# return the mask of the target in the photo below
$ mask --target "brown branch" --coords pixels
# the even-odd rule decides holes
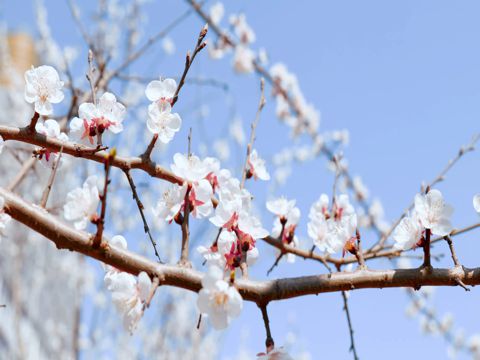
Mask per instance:
[[[47,137],[38,133],[32,134],[25,128],[20,128],[4,126],[0,126],[0,134],[5,141],[14,140],[35,145],[59,152],[63,145],[63,152],[70,155],[87,159],[103,164],[105,160],[106,152],[102,150],[68,142],[63,142],[59,140]],[[144,171],[153,177],[162,179],[172,183],[183,184],[183,179],[175,175],[169,171],[151,161],[145,161],[139,157],[128,157],[128,158],[116,156],[112,161],[111,166],[124,170],[139,169]]]
[[[132,192],[132,196],[136,203],[141,216],[144,227],[144,231],[148,236],[153,247],[155,255],[160,263],[162,263],[161,259],[156,246],[157,245],[152,235],[144,213],[144,206],[139,197],[133,178],[128,170],[124,171],[130,186]]]
[[[57,158],[54,164],[46,187],[42,195],[40,206],[45,209],[47,203],[50,192],[51,191],[60,162],[62,154],[63,149],[62,147]]]
[[[480,285],[480,268],[457,268],[450,269],[432,269],[428,272],[425,268],[409,269],[377,270],[366,270],[349,273],[342,272],[324,275],[315,275],[264,281],[256,281],[241,279],[234,281],[236,286],[244,300],[262,304],[272,301],[322,293],[367,288],[407,287],[412,288],[418,288],[422,286],[458,286],[458,280],[467,285]],[[137,275],[143,270],[152,277],[158,277],[160,285],[169,285],[197,292],[202,288],[201,281],[203,274],[195,270],[177,266],[158,264],[132,252],[115,247],[106,246],[98,248],[91,247],[91,235],[74,229],[61,222],[53,216],[26,202],[14,194],[0,187],[0,194],[5,200],[5,211],[14,219],[22,223],[54,242],[59,249],[66,249],[78,252],[96,259],[123,271]]]
[[[27,128],[20,128],[4,126],[0,126],[0,134],[5,141],[13,140],[38,146],[58,152],[63,146],[63,153],[93,161],[103,164],[107,153],[101,148],[91,148],[81,145],[68,142],[64,142],[36,133],[30,133]],[[138,169],[143,171],[155,178],[159,178],[169,182],[181,185],[185,181],[166,169],[149,160],[146,161],[139,157],[122,157],[116,156],[112,161],[111,166],[116,167],[124,171],[129,171],[133,169]],[[312,251],[305,250],[291,246],[271,237],[267,237],[262,240],[284,252],[293,254],[304,259],[312,259],[320,262],[331,272],[328,263],[337,264],[347,264],[358,261],[355,256],[338,259],[327,256],[323,256],[316,254]],[[383,250],[373,252],[365,251],[363,254],[364,259],[368,260],[380,258],[390,258],[397,257],[403,252],[393,249],[390,245]],[[24,177],[26,172],[36,160],[32,158],[25,164],[20,172],[8,187],[9,191],[15,189]],[[451,236],[455,236],[472,230],[480,227],[480,223],[476,223],[464,228],[452,231]],[[432,243],[443,240],[443,236],[438,238],[432,239]],[[216,199],[211,200],[216,204]]]

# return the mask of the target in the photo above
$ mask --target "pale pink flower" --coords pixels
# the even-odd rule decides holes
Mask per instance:
[[[181,186],[177,184],[173,184],[163,193],[162,198],[158,201],[156,206],[153,210],[154,215],[166,221],[170,222],[174,220],[181,210],[184,203],[185,198],[187,189],[187,185],[186,183]]]
[[[97,105],[90,103],[82,103],[79,107],[79,117],[73,118],[70,123],[70,129],[72,137],[77,141],[84,143],[88,143],[93,144],[97,133],[102,134],[107,130],[115,134],[120,133],[123,129],[123,121],[126,114],[126,110],[125,106],[117,101],[115,95],[106,91],[98,100]]]
[[[255,149],[250,153],[247,164],[247,169],[250,173],[256,180],[258,179],[266,181],[270,180],[270,176],[266,168],[265,164],[265,160],[259,157],[257,152]]]
[[[400,250],[407,250],[415,247],[422,237],[424,229],[419,218],[417,213],[413,212],[411,215],[404,217],[395,229],[393,233],[393,238],[395,242],[394,248]]]
[[[52,67],[47,65],[43,65],[36,68],[33,67],[25,72],[25,79],[26,83],[24,96],[27,103],[35,103],[35,111],[41,115],[48,115],[52,114],[53,110],[51,103],[59,103],[64,99],[64,95],[62,91],[63,83],[59,78],[57,71]]]
[[[227,327],[232,320],[240,315],[243,305],[243,300],[238,291],[234,286],[230,286],[227,282],[223,280],[223,271],[219,268],[215,266],[210,266],[208,272],[204,276],[202,280],[202,288],[199,293],[197,301],[197,305],[200,312],[207,315],[210,321],[215,329],[223,329]]]
[[[169,143],[174,137],[175,133],[179,131],[181,127],[182,121],[178,113],[171,113],[171,105],[167,102],[154,102],[149,105],[148,110],[148,114],[147,127],[152,134],[157,134],[160,141],[165,144]]]
[[[166,102],[171,104],[174,95],[177,88],[177,84],[175,80],[170,78],[165,79],[154,80],[149,83],[145,91],[145,94],[148,99],[153,102]]]
[[[86,228],[89,221],[94,220],[97,215],[97,209],[100,199],[97,184],[97,176],[90,176],[84,183],[82,188],[77,188],[71,191],[67,195],[66,202],[64,206],[64,216],[66,220],[74,221],[74,227],[78,230],[82,230]]]
[[[430,229],[433,234],[440,236],[448,235],[453,229],[450,220],[450,218],[453,212],[453,208],[449,205],[445,203],[442,195],[440,191],[436,189],[432,189],[426,194],[417,194],[415,197],[415,210],[422,224],[426,229]]]
[[[57,121],[50,119],[43,121],[38,121],[35,127],[37,133],[41,134],[49,138],[54,139],[65,142],[69,141],[68,140],[68,136],[64,133],[60,131],[60,127]],[[51,167],[56,163],[58,156],[58,152],[47,149],[43,149],[40,155],[41,162],[44,166]]]

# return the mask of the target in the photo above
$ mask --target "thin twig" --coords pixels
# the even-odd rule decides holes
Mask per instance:
[[[357,228],[356,232],[357,246],[356,256],[358,260],[359,265],[361,269],[366,269],[366,264],[363,255],[363,253],[361,245],[361,236],[359,231]]]
[[[149,235],[148,236],[154,250],[155,255],[160,263],[163,263],[161,259],[156,246],[156,242],[153,238],[148,224],[144,212],[144,206],[140,199],[136,189],[136,186],[129,170],[123,170],[126,176],[130,186],[132,193],[132,197],[136,203],[141,216],[144,228],[144,232]]]
[[[90,36],[87,32],[80,19],[80,17],[78,13],[78,10],[72,0],[68,0],[67,2],[72,16],[77,26],[78,27],[85,42],[90,48],[94,49],[94,43]]]
[[[343,308],[346,314],[349,329],[350,341],[351,342],[350,346],[350,350],[353,354],[354,360],[359,360],[356,349],[354,339],[354,333],[353,326],[349,309],[348,303],[348,299],[345,291],[341,291],[342,296],[344,305]]]
[[[176,90],[172,98],[171,105],[173,107],[177,101],[179,93],[185,82],[186,77],[189,70],[197,54],[206,46],[206,42],[203,41],[208,31],[208,27],[209,26],[205,25],[200,32],[197,41],[195,48],[191,56],[188,50],[186,57],[184,70]]]
[[[30,157],[22,166],[22,167],[15,177],[10,183],[7,187],[7,190],[12,191],[14,191],[20,184],[25,178],[29,171],[30,170],[32,169],[35,164],[37,160],[35,157]]]
[[[269,269],[267,272],[267,276],[269,275],[278,264],[281,259],[285,253],[286,252],[281,251],[279,255],[277,257],[274,263]],[[285,230],[286,219],[285,221],[281,221],[281,229],[280,234],[277,239],[279,241],[283,243],[283,237]]]
[[[448,244],[451,254],[451,256],[455,266],[461,266],[461,265],[456,255],[456,254],[451,237],[447,235],[444,238]]]
[[[47,203],[50,192],[51,191],[60,162],[62,156],[63,148],[61,148],[61,149],[56,160],[54,164],[46,187],[42,195],[42,200],[41,198],[40,207],[45,208]]]
[[[94,64],[93,55],[93,51],[89,48],[88,55],[88,60],[89,70],[87,74],[86,73],[86,77],[90,85],[92,101],[94,105],[97,105],[96,92],[95,84],[94,79],[94,74],[96,70]]]
[[[142,45],[139,49],[134,52],[119,66],[109,74],[109,78],[111,78],[119,75],[119,73],[125,69],[137,59],[141,56],[153,45],[159,40],[163,38],[172,30],[184,20],[193,12],[189,9],[175,19],[168,25],[162,30],[148,39],[146,43]]]
[[[271,266],[267,272],[267,276],[269,275],[278,264],[280,260],[281,260],[284,255],[284,254],[282,251],[277,257],[275,261],[272,266]]]
[[[261,93],[259,102],[256,114],[255,119],[251,125],[251,130],[250,139],[247,148],[246,157],[242,174],[241,188],[244,188],[247,177],[248,169],[248,163],[255,139],[255,133],[260,117],[261,112],[266,102],[264,94],[265,82],[264,78],[260,78],[260,87]]]
[[[154,277],[152,281],[152,283],[148,297],[145,302],[143,306],[143,311],[145,311],[149,307],[157,289],[159,286],[159,279],[158,277]]]
[[[267,309],[267,305],[266,304],[264,305],[258,305],[260,308],[262,313],[262,317],[263,319],[266,332],[266,339],[265,343],[266,347],[266,352],[269,353],[274,347],[274,342],[273,338],[271,334],[270,325]]]
[[[158,139],[158,134],[154,134],[152,137],[152,138],[144,153],[140,155],[140,159],[141,158],[145,161],[151,161],[151,154]]]
[[[97,226],[97,231],[93,241],[92,248],[98,248],[101,244],[103,236],[105,221],[107,202],[108,187],[110,183],[110,179],[109,178],[111,165],[114,158],[115,159],[116,151],[114,147],[110,152],[105,158],[104,166],[105,172],[105,178],[103,192],[100,196],[101,204],[101,213],[99,218],[94,221]]]

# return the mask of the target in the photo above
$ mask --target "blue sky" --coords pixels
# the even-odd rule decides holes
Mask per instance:
[[[306,96],[322,113],[322,129],[329,130],[346,128],[350,130],[351,142],[345,152],[353,174],[361,174],[373,197],[381,198],[389,219],[395,219],[412,200],[422,181],[431,180],[478,129],[480,114],[480,40],[479,2],[419,1],[386,2],[382,1],[315,1],[293,0],[237,1],[224,1],[227,12],[244,11],[257,36],[254,48],[265,47],[272,62],[282,61],[295,73]],[[361,359],[446,358],[444,342],[441,338],[422,335],[417,320],[408,319],[404,314],[407,299],[402,289],[356,291],[351,294],[350,303],[358,351]],[[269,306],[273,334],[278,343],[282,343],[287,333],[292,331],[300,340],[300,346],[311,352],[313,359],[350,359],[348,331],[340,294],[334,293],[275,303]],[[185,100],[178,105],[179,113],[196,114],[191,109],[202,103],[209,105],[211,117],[202,125],[215,134],[216,120],[224,123],[232,103],[247,124],[253,118],[258,97],[258,80],[255,75],[238,77],[230,69],[230,59],[214,63],[203,53],[192,71],[193,75],[202,74],[231,83],[229,96],[216,89],[185,88]],[[478,178],[479,153],[475,152],[466,156],[438,187],[455,209],[453,226],[462,227],[479,220],[471,205],[473,195],[480,190]],[[320,193],[331,191],[332,176],[325,169],[325,158],[320,158],[296,168],[289,184],[277,192],[296,199],[304,215]],[[457,287],[437,290],[434,301],[439,313],[454,312],[456,324],[470,334],[479,331],[478,289],[466,293]],[[235,352],[240,334],[247,328],[249,334],[246,343],[253,353],[263,349],[264,331],[260,313],[253,304],[245,304],[244,311],[223,338],[223,357]],[[193,46],[195,36],[203,23],[193,15],[171,34],[178,48],[174,58],[160,57],[154,68],[164,75],[179,74],[183,67],[183,52]],[[289,131],[275,119],[273,101],[265,109],[257,132],[257,147],[268,158],[284,147],[289,138]],[[61,44],[75,44],[80,37],[72,24],[63,1],[47,1],[54,35]],[[33,31],[31,2],[26,0],[3,1],[1,8],[8,25],[13,29]],[[148,5],[150,20],[145,29],[147,35],[186,9],[185,3],[169,0],[160,5],[155,1]],[[466,267],[478,264],[478,231],[455,239],[459,259]],[[323,272],[317,264],[297,260],[295,266],[283,264],[271,274],[277,277]],[[273,258],[270,251],[263,246],[265,256],[252,275],[262,279]],[[185,124],[179,137],[183,139],[189,125],[202,132],[196,116],[184,116]],[[441,244],[433,251],[447,255],[440,265],[450,266],[446,244]],[[253,186],[258,199],[265,198],[265,187]],[[378,268],[391,266],[387,262],[371,264]],[[264,215],[264,224],[269,227],[269,216]],[[149,53],[155,59],[159,51]]]

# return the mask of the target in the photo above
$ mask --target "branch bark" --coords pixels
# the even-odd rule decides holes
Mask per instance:
[[[244,300],[254,302],[261,305],[272,301],[329,292],[335,292],[355,289],[408,287],[417,289],[423,286],[458,286],[460,282],[466,285],[480,285],[480,268],[465,268],[457,267],[452,269],[424,269],[362,270],[350,273],[345,272],[323,275],[316,275],[264,281],[255,281],[243,279],[236,280],[235,284]],[[203,274],[195,270],[177,266],[160,264],[132,252],[107,245],[99,248],[92,248],[92,235],[84,232],[74,230],[43,210],[26,202],[16,195],[0,187],[0,194],[5,200],[5,210],[13,218],[54,242],[59,249],[65,249],[78,252],[130,273],[137,275],[143,270],[153,278],[158,277],[160,285],[169,285],[197,292],[201,289],[201,281]]]

